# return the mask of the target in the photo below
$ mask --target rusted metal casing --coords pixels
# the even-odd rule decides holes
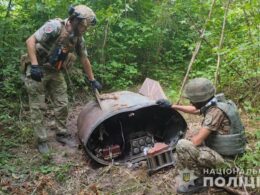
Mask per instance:
[[[138,135],[139,132],[148,133],[154,137],[155,142],[160,141],[170,144],[176,144],[177,140],[181,138],[186,131],[187,125],[182,116],[175,109],[165,109],[160,107],[152,100],[145,96],[135,93],[127,91],[121,91],[113,93],[101,95],[101,100],[102,110],[95,101],[89,101],[79,115],[77,123],[79,138],[86,152],[92,159],[101,164],[107,165],[112,162],[120,164],[131,161],[133,156],[131,151],[130,142],[132,135]],[[106,160],[100,156],[98,151],[105,147],[107,148],[114,145],[119,145],[122,153],[118,158]]]

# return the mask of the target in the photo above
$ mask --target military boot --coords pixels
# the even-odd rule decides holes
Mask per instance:
[[[38,150],[41,154],[45,154],[49,152],[49,150],[48,146],[46,142],[39,142],[37,148],[38,146]]]
[[[71,134],[67,133],[57,133],[56,136],[56,140],[61,143],[70,147],[77,147],[76,141],[72,136]]]
[[[203,185],[203,177],[202,177],[192,180],[186,184],[184,184],[178,187],[177,189],[177,193],[184,194],[190,194],[202,192],[207,190],[208,188],[208,187]]]

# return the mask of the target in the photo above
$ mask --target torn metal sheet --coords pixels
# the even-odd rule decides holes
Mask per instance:
[[[147,97],[148,97],[153,100],[163,99],[167,99],[167,98],[159,82],[148,78],[146,78],[144,82],[139,91],[139,93]]]

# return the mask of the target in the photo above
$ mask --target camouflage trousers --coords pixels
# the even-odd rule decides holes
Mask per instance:
[[[203,174],[203,170],[208,169],[206,168],[210,169],[217,168],[217,167],[225,165],[225,161],[222,156],[213,150],[205,146],[200,146],[198,147],[194,145],[191,141],[184,139],[180,139],[182,140],[179,140],[176,146],[177,162],[177,167],[180,171],[186,168],[190,170],[193,170],[196,175],[198,176],[202,176]]]
[[[29,96],[29,103],[31,115],[31,122],[33,126],[34,132],[38,142],[42,142],[47,140],[47,136],[44,117],[44,112],[46,111],[47,107],[45,102],[46,94],[48,94],[51,100],[51,101],[55,116],[55,121],[56,125],[57,133],[67,133],[66,123],[68,112],[68,103],[67,86],[62,72],[45,68],[44,69],[44,76],[41,82],[34,81],[28,76],[24,79],[26,88]],[[27,69],[30,69],[30,65]]]

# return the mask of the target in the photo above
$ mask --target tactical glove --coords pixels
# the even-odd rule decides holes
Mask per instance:
[[[88,81],[90,82],[92,90],[95,91],[96,88],[99,92],[102,88],[102,85],[96,80],[92,80]]]
[[[157,100],[156,103],[158,105],[162,108],[171,108],[171,104],[168,100],[164,99],[159,99],[161,100]]]
[[[43,79],[43,74],[42,67],[41,67],[38,65],[31,65],[31,73],[30,71],[31,75],[31,78],[36,81],[39,82],[41,82],[42,77]]]

